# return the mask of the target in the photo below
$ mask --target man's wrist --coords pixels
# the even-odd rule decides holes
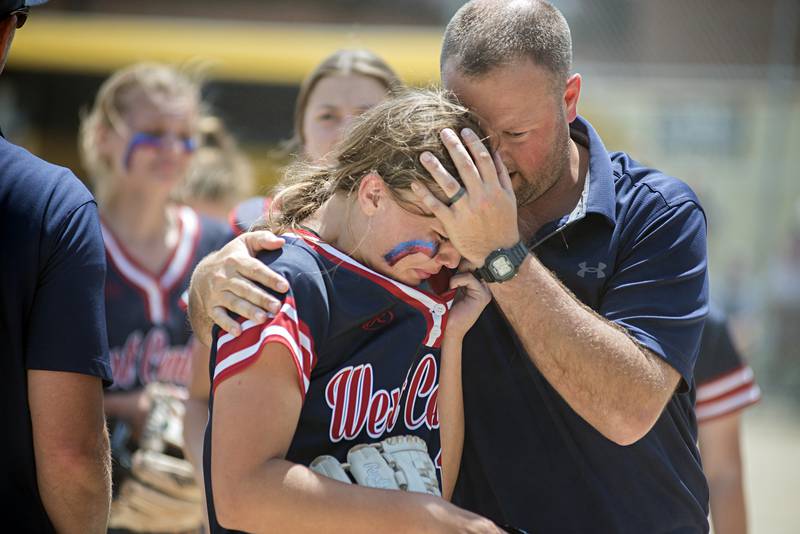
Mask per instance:
[[[476,269],[475,274],[479,279],[488,283],[500,283],[508,281],[514,278],[517,274],[526,257],[529,255],[529,250],[524,242],[520,240],[510,247],[506,248],[499,248],[492,251],[488,254],[480,267]]]

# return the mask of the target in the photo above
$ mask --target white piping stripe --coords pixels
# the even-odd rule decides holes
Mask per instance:
[[[700,402],[722,395],[741,386],[753,381],[754,375],[752,370],[749,366],[745,366],[737,371],[719,378],[710,382],[698,386],[696,400]]]
[[[152,322],[156,323],[160,323],[164,321],[162,294],[156,282],[152,277],[138,269],[128,261],[122,252],[112,234],[101,221],[101,229],[107,250],[112,259],[123,275],[143,291],[147,298],[147,304],[150,314]]]
[[[294,339],[285,327],[276,325],[270,325],[262,331],[258,341],[251,345],[229,356],[224,360],[215,366],[214,379],[221,373],[232,366],[245,360],[256,354],[265,338],[271,335],[276,335],[286,340],[290,346],[292,354],[300,368],[306,393],[309,386],[309,381],[303,368],[302,356],[302,352]]]
[[[183,206],[178,213],[181,223],[181,233],[175,253],[169,266],[161,278],[160,283],[161,287],[165,288],[170,288],[185,271],[192,259],[192,254],[196,235],[199,229],[199,217],[192,209],[187,206]]]
[[[698,422],[717,416],[732,412],[744,407],[758,400],[761,396],[760,388],[755,383],[753,386],[735,395],[711,402],[696,406],[696,415]]]
[[[366,271],[390,283],[401,290],[412,298],[422,303],[429,308],[435,307],[438,303],[420,291],[385,276],[367,267],[333,247],[323,242],[317,241],[316,244],[332,255],[343,261]],[[305,237],[290,233],[289,236],[305,239]]]
[[[300,328],[299,320],[297,312],[295,308],[285,302],[279,313],[282,312],[286,314],[295,323],[297,332],[298,332],[300,344],[304,348],[311,354],[311,342],[309,338],[304,334]]]
[[[433,325],[425,342],[426,346],[433,346],[441,335],[442,331],[441,325],[442,321],[442,314],[436,312],[435,310],[443,305],[437,302],[424,293],[411,287],[396,281],[370,269],[333,247],[321,241],[315,241],[315,243],[329,253],[344,262],[353,265],[370,273],[395,286],[411,298],[419,302],[428,308],[433,320]],[[302,239],[306,238],[296,234],[288,233],[288,236]],[[448,303],[448,308],[452,303]]]
[[[225,344],[230,341],[239,338],[227,333],[219,337],[217,343],[217,351]],[[246,331],[255,326],[259,325],[252,320],[248,320],[240,325],[242,330],[242,334]]]
[[[297,312],[291,305],[284,303],[279,313],[283,313],[289,317],[295,323],[300,339],[300,345],[310,353],[311,353],[311,340],[300,330]],[[218,352],[226,343],[239,338],[226,333],[217,340],[217,348]],[[241,324],[242,332],[241,336],[246,331],[254,327],[260,326],[262,323],[256,323],[250,319]],[[269,317],[273,318],[275,315],[269,313]]]

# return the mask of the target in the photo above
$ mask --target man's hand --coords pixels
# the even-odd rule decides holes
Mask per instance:
[[[468,129],[462,131],[463,143],[451,129],[441,131],[441,138],[454,162],[467,193],[455,199],[449,206],[436,198],[424,185],[413,183],[412,188],[418,197],[442,223],[449,239],[460,253],[474,265],[482,266],[490,252],[499,248],[509,248],[519,241],[516,200],[509,175],[498,154],[493,157],[475,133]],[[431,153],[425,152],[420,156],[420,161],[449,198],[453,198],[462,189],[458,182]]]
[[[234,336],[241,334],[240,326],[229,314],[233,313],[262,324],[267,318],[267,312],[276,313],[282,303],[256,284],[260,284],[279,292],[288,291],[288,282],[254,257],[260,250],[275,250],[283,246],[284,240],[267,231],[245,233],[230,242],[220,250],[207,256],[198,265],[193,274],[189,292],[189,317],[194,331],[203,343],[210,346],[212,321]]]

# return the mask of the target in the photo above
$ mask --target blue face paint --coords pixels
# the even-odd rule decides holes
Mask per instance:
[[[130,167],[130,161],[135,150],[142,146],[146,146],[158,149],[162,147],[167,140],[167,135],[155,134],[144,132],[137,132],[131,138],[125,153],[124,160],[125,169],[128,170]],[[186,153],[192,153],[196,147],[194,139],[178,137]]]
[[[422,253],[432,258],[438,253],[439,247],[438,243],[422,240],[413,240],[400,243],[387,253],[384,258],[389,265],[393,266],[407,256],[417,253]]]

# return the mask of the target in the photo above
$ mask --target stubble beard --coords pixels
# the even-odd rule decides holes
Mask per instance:
[[[517,201],[518,208],[523,208],[533,203],[554,186],[562,177],[569,163],[569,131],[567,125],[563,122],[564,126],[560,131],[552,150],[543,165],[531,175],[525,175],[519,174],[519,181],[514,190]]]

